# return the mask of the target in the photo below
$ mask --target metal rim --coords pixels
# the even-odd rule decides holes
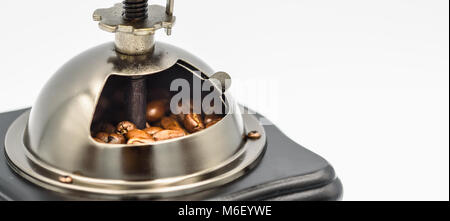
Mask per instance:
[[[55,191],[65,193],[71,193],[85,197],[105,198],[120,199],[132,197],[139,198],[164,198],[181,196],[209,189],[223,185],[232,181],[244,175],[258,163],[264,152],[266,144],[266,135],[264,129],[255,116],[246,114],[242,115],[246,132],[257,131],[262,135],[259,139],[246,139],[242,147],[231,157],[217,166],[195,173],[183,176],[152,180],[142,181],[109,180],[86,177],[76,173],[60,170],[43,162],[29,152],[23,141],[23,137],[28,119],[29,111],[28,111],[15,120],[8,130],[6,135],[5,144],[5,151],[9,166],[17,173],[26,179],[42,187]]]

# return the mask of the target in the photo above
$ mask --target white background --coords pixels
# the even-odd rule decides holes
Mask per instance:
[[[334,166],[344,185],[344,200],[449,200],[449,0],[287,0],[279,1],[257,0],[177,0],[175,10],[178,20],[172,37],[157,34],[159,40],[180,46],[201,57],[217,70],[227,71],[236,79],[250,79],[275,82],[278,87],[266,108],[256,100],[243,96],[237,99],[261,112],[278,125],[291,138],[326,158]],[[116,1],[106,0],[87,1],[73,0],[51,0],[29,1],[3,0],[0,6],[2,25],[0,39],[0,112],[31,106],[40,89],[55,71],[65,62],[83,50],[113,39],[113,35],[99,30],[91,18],[93,9],[110,6]]]

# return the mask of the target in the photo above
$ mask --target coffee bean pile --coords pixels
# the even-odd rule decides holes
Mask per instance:
[[[163,141],[178,138],[201,131],[212,126],[221,120],[222,116],[213,114],[209,115],[203,114],[195,114],[192,110],[186,114],[183,113],[175,115],[170,113],[169,102],[166,98],[149,102],[147,106],[146,113],[147,124],[145,129],[138,129],[135,124],[129,121],[122,121],[115,126],[110,123],[103,123],[97,126],[100,132],[95,133],[94,140],[100,143],[117,144],[152,144],[159,141]]]

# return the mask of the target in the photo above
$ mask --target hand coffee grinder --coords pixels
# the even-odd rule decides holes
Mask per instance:
[[[154,40],[155,32],[163,28],[169,36],[175,23],[174,0],[168,0],[166,6],[148,5],[147,0],[127,0],[110,8],[96,10],[93,17],[102,30],[115,34],[115,42],[106,43],[85,51],[68,62],[49,80],[32,108],[0,114],[0,136],[2,140],[0,162],[0,200],[138,200],[143,199],[166,200],[340,200],[342,195],[342,186],[331,165],[324,159],[290,140],[274,125],[261,125],[261,115],[244,113],[245,107],[232,102],[226,86],[216,83],[230,80],[229,74],[215,71],[199,58],[180,48]],[[113,145],[96,142],[92,136],[93,123],[101,119],[115,120],[117,116],[128,119],[141,128],[145,126],[145,106],[151,90],[157,86],[169,89],[169,83],[175,79],[197,79],[204,83],[210,83],[221,98],[225,112],[222,120],[215,125],[200,132],[175,139],[147,144],[117,144]]]

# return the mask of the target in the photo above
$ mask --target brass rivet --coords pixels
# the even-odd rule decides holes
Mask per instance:
[[[59,180],[61,183],[69,184],[73,183],[73,181],[72,177],[68,176],[61,176],[60,175]]]
[[[247,134],[247,138],[252,139],[254,140],[259,139],[261,138],[261,134],[257,131],[252,131]]]

